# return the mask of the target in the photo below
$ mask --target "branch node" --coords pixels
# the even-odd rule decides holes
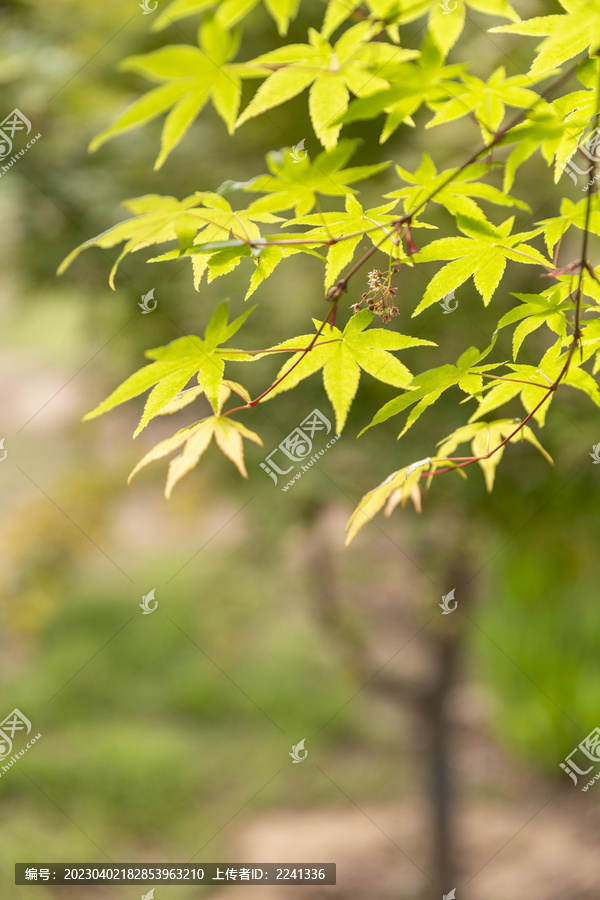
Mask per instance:
[[[337,302],[340,298],[342,293],[347,291],[347,281],[344,279],[342,279],[339,281],[327,291],[326,300],[330,302]]]

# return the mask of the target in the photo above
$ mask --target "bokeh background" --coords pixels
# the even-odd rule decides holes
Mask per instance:
[[[342,439],[287,493],[277,489],[258,464],[313,408],[331,411],[318,376],[248,415],[245,424],[261,433],[265,448],[247,447],[248,481],[213,449],[166,501],[162,493],[165,465],[155,464],[126,486],[127,474],[146,450],[189,420],[189,409],[154,423],[133,443],[141,400],[88,424],[80,418],[144,361],[143,350],[203,330],[212,311],[224,298],[240,314],[249,270],[241,268],[195,293],[187,262],[148,266],[143,253],[128,257],[111,292],[106,279],[116,252],[89,251],[59,280],[55,269],[70,249],[125,217],[120,201],[147,193],[185,195],[264,172],[264,153],[305,140],[308,153],[318,153],[302,97],[243,127],[233,140],[209,108],[160,172],[153,173],[161,121],[113,141],[90,157],[86,146],[147,83],[116,70],[120,58],[170,43],[194,42],[197,17],[158,33],[135,1],[26,0],[5,3],[0,11],[4,50],[0,66],[0,111],[20,107],[43,137],[1,178],[0,429],[8,456],[1,464],[0,678],[1,717],[19,707],[44,737],[0,779],[0,897],[137,898],[138,887],[14,887],[14,862],[337,862],[336,887],[244,887],[246,894],[276,900],[290,896],[415,900],[455,890],[459,899],[590,900],[599,895],[599,791],[580,794],[558,765],[600,721],[598,476],[589,454],[600,438],[597,410],[569,387],[558,393],[541,440],[556,461],[553,468],[527,444],[509,447],[490,497],[477,470],[467,479],[437,478],[419,516],[410,508],[369,525],[347,552],[343,545],[344,524],[362,494],[399,466],[431,454],[436,442],[467,418],[455,396],[437,407],[398,445],[395,420],[355,437],[394,390],[364,377]],[[540,291],[535,267],[520,267],[486,310],[470,284],[457,291],[458,310],[445,316],[437,305],[410,321],[430,270],[403,274],[396,327],[440,344],[405,359],[414,371],[457,358],[469,345],[486,346],[499,316],[513,305],[509,291]],[[322,267],[317,259],[290,259],[257,291],[258,307],[243,332],[243,346],[257,349],[306,330],[309,317],[323,314]],[[431,131],[403,128],[385,145],[378,145],[379,123],[358,123],[346,132],[363,140],[355,163],[392,159],[410,171],[427,150],[440,168],[458,163],[479,140],[477,127],[466,121]],[[515,74],[527,70],[532,41],[484,32],[495,20],[471,12],[462,41],[450,56],[485,78],[500,64]],[[516,215],[522,230],[557,211],[564,183],[554,188],[538,156],[524,167],[515,191],[532,206]],[[271,48],[281,39],[261,8],[246,20],[244,59]],[[305,0],[287,39],[298,42],[323,19],[324,3]],[[237,896],[241,888],[159,887],[156,897]],[[366,206],[401,185],[391,167],[360,194]],[[241,372],[255,392],[267,385],[275,370],[268,360]],[[553,0],[515,0],[521,16],[561,11]],[[533,363],[547,346],[548,332],[528,337],[522,358]],[[437,603],[453,587],[459,602],[455,615],[442,617]],[[405,46],[420,45],[423,19],[404,29]],[[143,316],[137,303],[153,287],[159,307]],[[143,617],[138,603],[153,588],[160,606]],[[287,753],[304,738],[309,757],[295,766]],[[576,238],[568,238],[565,259],[577,254]],[[357,278],[348,305],[365,289]],[[430,220],[443,229],[449,222],[436,212]],[[498,354],[511,357],[506,338]]]

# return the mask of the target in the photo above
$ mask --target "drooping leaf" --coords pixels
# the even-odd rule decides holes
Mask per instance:
[[[149,463],[165,456],[184,445],[183,449],[177,457],[170,462],[164,496],[169,498],[176,483],[196,466],[199,460],[208,447],[213,437],[221,450],[236,466],[242,476],[247,477],[244,459],[243,437],[263,446],[260,437],[240,423],[226,417],[212,416],[194,425],[179,431],[173,437],[161,442],[145,455],[129,476],[129,482],[139,470]]]
[[[383,482],[364,496],[349,520],[346,527],[346,545],[349,545],[361,529],[372,520],[377,513],[382,509],[388,500],[399,493],[400,497],[395,497],[395,506],[400,498],[404,506],[409,498],[413,500],[416,509],[420,509],[420,494],[417,487],[422,475],[422,469],[414,469],[410,472],[411,466],[406,466],[388,476]]]

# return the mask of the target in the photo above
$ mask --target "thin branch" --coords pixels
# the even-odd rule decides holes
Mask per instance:
[[[419,212],[460,174],[481,156],[487,153],[500,143],[503,137],[513,128],[524,120],[528,114],[536,108],[540,101],[544,100],[576,71],[578,63],[571,67],[558,79],[537,97],[533,104],[517,113],[504,128],[498,129],[491,141],[485,143],[476,151],[459,167],[448,175],[446,179],[421,201],[409,212],[390,223],[396,229],[409,224],[414,216]],[[384,225],[376,225],[369,228],[323,240],[313,239],[268,240],[263,238],[253,239],[236,236],[232,230],[224,226],[220,226],[251,247],[278,246],[290,246],[306,244],[313,244],[317,246],[329,246],[356,237],[361,237],[381,228],[385,229]],[[369,250],[358,263],[354,265],[342,280],[345,289],[349,280],[379,248],[378,244]],[[198,218],[211,221],[189,210]],[[287,66],[278,66],[279,69]]]
[[[308,346],[301,351],[301,355],[283,375],[258,397],[244,405],[228,410],[223,416],[231,415],[231,413],[245,409],[250,409],[255,406],[278,386],[297,366],[311,349],[315,346],[317,339],[323,331],[328,322],[335,315],[339,298],[334,301],[334,302],[328,314],[321,324],[318,330]]]
[[[490,378],[495,380],[499,380],[518,383],[521,383],[526,385],[539,387],[543,389],[547,389],[547,385],[531,381],[519,379],[508,377],[498,376],[487,373],[479,373],[484,377]]]
[[[462,460],[466,460],[457,465],[431,472],[420,473],[420,478],[441,474],[461,468],[464,468],[476,462],[488,459],[503,447],[524,428],[527,423],[543,405],[556,388],[554,383],[541,400],[527,416],[524,420],[521,421],[511,434],[506,437],[503,441],[485,455],[477,457],[448,457],[440,458],[439,461],[447,461],[452,462]],[[435,462],[436,458],[432,458],[430,462]]]
[[[301,347],[296,348],[270,348],[262,350],[245,350],[240,352],[250,354],[284,353],[291,353],[302,352],[307,348]],[[338,337],[333,339],[319,342],[317,346],[321,346],[339,341]]]
[[[442,474],[489,458],[496,453],[521,431],[535,414],[557,389],[567,376],[576,349],[581,346],[581,316],[583,292],[583,280],[584,272],[589,270],[591,266],[588,259],[588,253],[592,204],[596,185],[595,182],[588,193],[582,243],[581,257],[578,264],[580,268],[578,282],[575,293],[576,297],[574,332],[565,363],[555,381],[550,384],[544,396],[534,408],[503,441],[485,455],[477,457],[448,457],[443,459],[450,462],[459,461],[458,465],[429,472],[420,473],[419,478]],[[597,128],[600,120],[600,65],[599,67],[599,79],[597,87],[597,97],[596,110],[593,127]],[[598,160],[593,158],[590,181],[594,180]],[[430,461],[435,462],[435,458]]]
[[[407,235],[413,217],[420,211],[462,172],[482,155],[488,152],[500,143],[505,134],[521,122],[537,107],[538,103],[553,93],[562,83],[570,78],[577,68],[576,63],[543,92],[539,94],[534,103],[514,116],[505,127],[496,132],[492,140],[484,144],[467,159],[462,165],[452,172],[426,197],[417,204],[413,209],[391,223],[398,235],[398,242]],[[301,351],[299,358],[268,388],[256,398],[245,405],[228,410],[224,415],[254,407],[284,381],[314,347],[318,338],[330,320],[335,317],[341,294],[347,291],[347,286],[350,280],[389,238],[386,228],[386,233],[383,238],[366,251],[363,255],[328,292],[326,299],[332,302],[332,306],[309,345]],[[250,246],[265,246],[276,241],[249,241]],[[359,233],[363,235],[376,229],[370,228]],[[352,235],[343,235],[339,239],[347,239]],[[552,387],[547,396],[556,388]],[[338,241],[331,238],[332,243]]]

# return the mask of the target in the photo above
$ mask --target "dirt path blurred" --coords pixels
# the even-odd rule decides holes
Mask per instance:
[[[428,870],[424,852],[427,847],[426,812],[410,801],[391,805],[366,805],[360,810],[355,808],[276,813],[259,817],[242,828],[235,839],[233,857],[240,863],[280,862],[291,863],[335,862],[337,866],[337,886],[301,886],[302,899],[311,900],[334,896],[339,900],[414,900],[434,896],[426,874]],[[539,789],[516,804],[488,800],[463,813],[459,819],[462,877],[456,886],[456,900],[506,900],[513,896],[530,900],[597,900],[600,893],[600,856],[597,845],[597,816],[594,811],[579,808],[566,795],[551,788],[545,794]],[[260,900],[298,900],[298,886],[246,886],[245,895]],[[219,891],[220,900],[239,900],[239,887]],[[596,828],[589,827],[594,816]]]

